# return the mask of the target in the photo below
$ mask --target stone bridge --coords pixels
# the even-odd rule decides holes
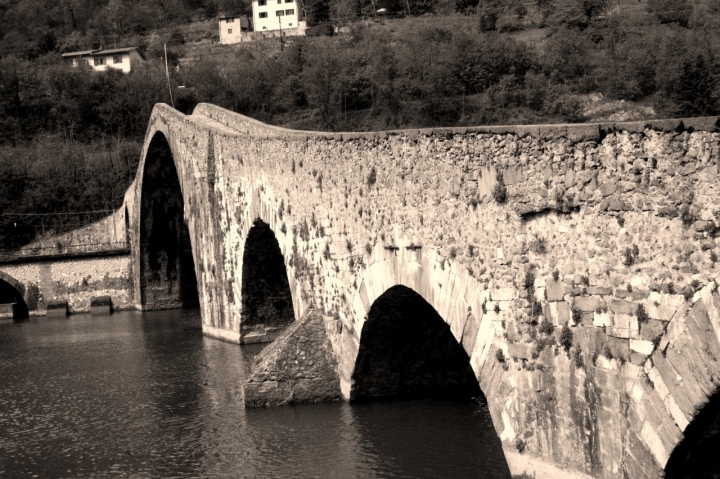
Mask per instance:
[[[201,104],[188,117],[163,104],[154,107],[138,172],[124,203],[131,252],[132,302],[144,310],[200,305],[205,335],[238,343],[274,341],[259,357],[244,393],[247,406],[446,391],[484,395],[511,471],[545,477],[651,478],[688,476],[690,470],[715,471],[720,423],[720,311],[718,255],[720,133],[717,118],[614,124],[458,128],[357,133],[300,132],[270,126],[211,105]]]

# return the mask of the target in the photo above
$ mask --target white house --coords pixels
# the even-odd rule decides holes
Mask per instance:
[[[253,0],[252,6],[253,14],[253,24],[255,32],[270,31],[283,29],[297,29],[299,26],[300,15],[297,0]]]
[[[134,47],[121,48],[101,50],[89,50],[65,53],[61,56],[71,61],[73,66],[88,65],[96,71],[104,71],[110,68],[119,69],[125,73],[129,73],[133,67],[140,63],[145,61],[141,53]]]
[[[220,43],[223,44],[230,44],[242,42],[242,32],[247,32],[250,26],[248,18],[244,15],[239,16],[237,15],[221,15],[219,21]]]

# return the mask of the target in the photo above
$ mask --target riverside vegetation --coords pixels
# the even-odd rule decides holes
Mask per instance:
[[[485,0],[458,0],[453,5],[431,0],[389,3],[385,8],[412,14],[402,19],[351,22],[342,36],[317,36],[287,39],[282,52],[277,40],[225,46],[193,58],[184,58],[190,50],[181,24],[193,16],[210,17],[220,9],[249,12],[245,3],[194,4],[153,16],[155,23],[139,25],[133,16],[127,2],[111,0],[101,11],[116,7],[115,22],[94,20],[67,22],[68,2],[64,15],[44,19],[46,31],[18,31],[25,2],[0,5],[0,170],[0,249],[20,246],[39,235],[71,229],[98,216],[58,214],[116,208],[135,173],[147,120],[155,102],[170,102],[162,55],[163,44],[168,42],[171,79],[175,107],[188,114],[198,102],[210,102],[269,123],[292,128],[347,131],[414,127],[579,122],[599,118],[588,105],[589,97],[644,106],[651,116],[667,117],[717,115],[720,111],[720,0],[643,0],[642,7],[624,10],[605,0],[539,0],[532,2]],[[98,73],[71,67],[60,58],[59,51],[85,47],[110,35],[131,35],[149,60],[127,76],[114,71]],[[386,5],[378,0],[369,3],[318,0],[305,4],[310,23],[353,17]],[[15,50],[11,40],[23,38]],[[8,216],[41,213],[48,216]]]

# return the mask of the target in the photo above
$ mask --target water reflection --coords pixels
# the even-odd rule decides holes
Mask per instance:
[[[241,385],[260,346],[242,347],[202,337],[197,310],[146,313],[128,312],[105,317],[73,316],[68,319],[35,320],[0,325],[0,476],[56,478],[73,477],[197,477],[342,478],[465,477],[506,478],[510,476],[486,409],[476,403],[428,400],[356,404],[341,403],[251,410],[243,410]]]

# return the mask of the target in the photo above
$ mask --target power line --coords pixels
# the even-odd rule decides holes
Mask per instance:
[[[114,212],[114,210],[95,210],[93,211],[69,212],[47,213],[4,213],[0,214],[0,216],[11,217],[25,217],[48,216],[69,216],[73,215],[94,214],[98,214],[102,213],[105,214]]]

